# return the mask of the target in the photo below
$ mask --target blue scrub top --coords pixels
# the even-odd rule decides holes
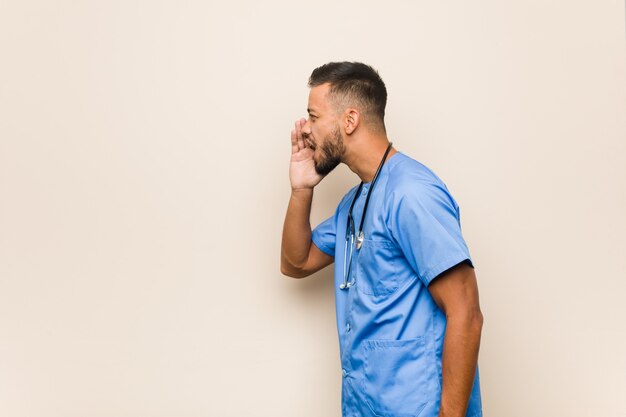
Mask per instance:
[[[446,320],[427,289],[428,284],[441,273],[463,261],[473,264],[461,232],[459,207],[442,181],[427,167],[398,151],[388,159],[381,170],[370,200],[363,228],[365,238],[360,250],[353,249],[350,281],[353,285],[342,290],[347,216],[357,187],[352,188],[341,200],[334,215],[313,229],[312,240],[319,249],[334,257],[336,313],[342,368],[342,416],[347,417],[382,416],[405,417],[436,417],[439,411],[442,379],[441,361]],[[482,416],[479,379],[477,371],[466,417]],[[353,209],[355,228],[360,224],[363,207],[371,183],[365,183]]]

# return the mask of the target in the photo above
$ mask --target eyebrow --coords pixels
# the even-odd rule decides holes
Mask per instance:
[[[318,113],[314,110],[309,108],[307,108],[307,111],[309,114],[314,113]]]

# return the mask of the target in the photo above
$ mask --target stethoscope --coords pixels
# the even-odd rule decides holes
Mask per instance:
[[[359,185],[354,196],[348,212],[348,219],[346,227],[346,239],[344,251],[344,282],[340,285],[340,289],[350,288],[354,283],[354,281],[347,282],[350,274],[352,261],[353,248],[355,245],[358,252],[362,246],[364,239],[363,226],[370,198],[377,180],[380,172],[386,160],[388,154],[392,146],[392,142],[390,142],[377,169],[368,192],[364,206],[359,227],[359,231],[356,235],[356,245],[355,244],[355,224],[352,213],[355,204],[364,184],[362,180]]]

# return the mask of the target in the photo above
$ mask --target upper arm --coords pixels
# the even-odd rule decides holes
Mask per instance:
[[[334,257],[327,254],[319,249],[315,243],[312,243],[310,247],[309,254],[306,264],[302,268],[302,273],[307,276],[316,272],[326,267],[334,262]]]
[[[281,270],[283,274],[295,278],[304,278],[320,270],[334,262],[334,257],[327,254],[322,251],[312,242],[311,243],[305,264],[297,266],[286,263],[282,263]]]
[[[318,271],[334,262],[334,257],[336,241],[336,217],[333,215],[315,227],[311,235],[311,243],[307,260],[304,266],[301,268],[302,276],[307,276]]]
[[[461,315],[480,313],[479,298],[477,282],[474,268],[470,266],[467,262],[462,262],[442,273],[433,280],[428,287],[429,291],[437,305],[442,309],[447,316],[454,315]]]

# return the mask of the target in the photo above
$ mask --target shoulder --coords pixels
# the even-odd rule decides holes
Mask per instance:
[[[404,199],[423,201],[434,198],[439,198],[450,199],[454,206],[456,205],[446,185],[434,171],[422,163],[401,153],[398,161],[389,172],[389,177],[386,189],[386,201],[393,203],[397,203]]]

